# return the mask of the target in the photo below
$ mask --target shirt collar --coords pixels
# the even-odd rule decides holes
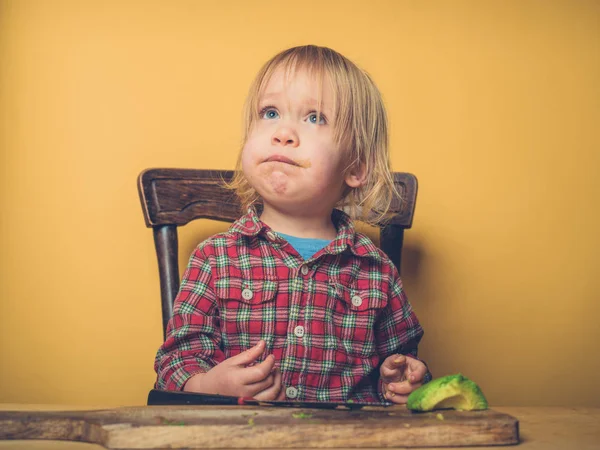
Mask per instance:
[[[270,228],[266,224],[261,221],[258,215],[254,206],[250,206],[248,209],[246,214],[241,217],[230,226],[230,231],[235,233],[239,233],[246,236],[256,236],[264,230],[269,232]]]
[[[381,255],[379,250],[368,237],[356,232],[352,219],[344,212],[338,209],[334,209],[332,215],[332,221],[337,230],[336,238],[332,240],[328,247],[327,253],[334,254],[339,254],[343,252],[347,249],[357,256],[364,257],[371,257],[381,262]],[[259,216],[254,206],[250,206],[246,214],[233,223],[230,228],[230,232],[239,233],[245,236],[251,237],[255,237],[261,234],[266,234],[272,230],[268,225],[261,221]]]

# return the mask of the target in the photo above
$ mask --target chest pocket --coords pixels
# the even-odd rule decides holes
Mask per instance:
[[[278,285],[277,281],[263,280],[248,280],[236,277],[226,277],[215,280],[215,292],[218,298],[220,313],[220,324],[222,345],[236,354],[255,344],[260,339],[265,339],[268,347],[272,346],[272,337],[276,324],[276,298]]]
[[[380,289],[375,288],[365,289],[354,289],[332,282],[330,286],[331,309],[331,320],[328,331],[336,338],[338,350],[350,355],[365,358],[373,356],[376,351],[375,332],[375,325],[387,303],[387,299]]]

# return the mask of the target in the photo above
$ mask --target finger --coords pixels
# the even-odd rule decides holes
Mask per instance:
[[[386,390],[392,392],[396,394],[404,395],[408,395],[422,385],[420,382],[412,384],[407,381],[399,382],[391,383],[386,385]]]
[[[386,358],[382,366],[382,367],[386,367],[393,370],[394,369],[398,368],[406,364],[406,355],[396,354],[390,356]]]
[[[396,404],[406,404],[407,402],[408,397],[409,396],[405,395],[396,394],[392,392],[387,392],[385,398],[389,401]]]
[[[274,355],[269,355],[265,360],[261,362],[250,367],[245,368],[244,373],[242,380],[243,384],[247,384],[247,385],[259,382],[263,380],[270,375],[273,371],[275,363],[275,359]]]
[[[392,355],[385,360],[381,367],[380,371],[381,377],[384,382],[388,382],[399,381],[403,375],[406,363],[406,357],[403,355]]]
[[[269,401],[276,400],[280,396],[282,384],[281,383],[282,376],[280,371],[276,369],[273,375],[273,384],[268,388],[260,392],[254,396],[255,399],[260,400]]]
[[[282,383],[280,392],[276,400],[279,401],[285,401],[286,399],[286,393],[283,385]]]
[[[422,382],[427,374],[427,367],[423,362],[418,360],[414,358],[409,357],[408,362],[407,379],[412,383]]]
[[[256,395],[272,387],[274,383],[275,375],[271,374],[262,380],[255,383],[249,384],[244,387],[244,396],[256,398]]]
[[[241,353],[228,359],[232,364],[246,366],[254,362],[261,356],[265,349],[266,344],[264,340],[260,340],[256,345]]]

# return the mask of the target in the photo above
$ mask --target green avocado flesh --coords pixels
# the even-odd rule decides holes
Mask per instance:
[[[469,379],[460,374],[454,374],[435,379],[412,392],[407,399],[407,408],[414,411],[431,411],[437,409],[455,409],[460,411],[481,410],[487,409],[488,405],[487,401],[478,385]]]

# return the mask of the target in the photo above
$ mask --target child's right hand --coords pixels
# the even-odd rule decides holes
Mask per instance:
[[[274,355],[269,355],[265,360],[258,364],[252,365],[261,355],[265,348],[265,343],[262,339],[257,345],[237,355],[227,359],[207,372],[194,375],[185,384],[184,391],[197,392],[245,397],[252,397],[258,400],[268,401],[273,400],[282,400],[281,372],[274,368],[275,360]]]

